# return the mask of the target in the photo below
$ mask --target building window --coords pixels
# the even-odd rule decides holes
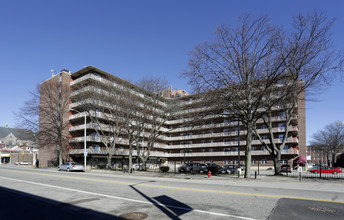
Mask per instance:
[[[229,135],[230,133],[230,129],[224,129],[223,131],[225,135]]]
[[[253,150],[251,151],[256,151],[258,149],[255,147],[250,148]]]
[[[287,119],[286,118],[286,113],[284,112],[280,112],[278,118],[278,119],[283,120]]]
[[[98,109],[96,109],[94,113],[94,117],[100,117],[100,110]]]
[[[261,162],[261,164],[267,164],[267,160],[266,159],[262,159]]]
[[[227,154],[229,153],[231,149],[229,148],[224,148],[224,153]]]
[[[280,123],[279,126],[279,131],[285,131],[286,127],[286,124],[284,123]]]
[[[256,160],[254,159],[252,159],[252,164],[256,164]]]
[[[261,124],[261,129],[267,129],[267,127],[264,123],[262,126]]]
[[[230,161],[229,160],[225,160],[223,161],[224,165],[229,165],[230,163]]]
[[[213,152],[213,149],[211,148],[210,147],[209,152]]]
[[[99,137],[98,133],[94,132],[92,134],[92,140],[95,141],[99,141]]]
[[[224,138],[224,143],[225,145],[230,144],[230,139],[226,138],[225,140]]]

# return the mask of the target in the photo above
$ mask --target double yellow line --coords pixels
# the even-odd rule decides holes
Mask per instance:
[[[156,185],[141,183],[126,182],[122,181],[109,180],[99,179],[80,177],[60,175],[41,173],[34,172],[28,171],[23,171],[3,169],[0,168],[0,172],[1,171],[16,173],[21,173],[37,175],[44,176],[58,177],[61,178],[72,179],[97,182],[112,183],[128,185],[136,185],[155,188],[171,189],[189,191],[203,192],[223,194],[237,195],[246,196],[267,197],[268,198],[284,198],[302,200],[314,201],[334,203],[344,204],[344,201],[339,201],[322,199],[318,199],[302,197],[298,197],[279,195],[262,194],[252,193],[234,192],[230,191],[212,190],[202,189],[198,189],[183,187],[164,186],[160,185]]]

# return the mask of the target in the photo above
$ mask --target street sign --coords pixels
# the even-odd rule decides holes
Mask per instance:
[[[86,152],[84,152],[84,156],[86,157],[88,153]]]

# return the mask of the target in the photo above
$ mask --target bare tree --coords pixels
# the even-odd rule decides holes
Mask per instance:
[[[328,20],[323,13],[314,13],[307,15],[299,15],[294,17],[293,24],[294,29],[289,33],[280,34],[279,54],[278,58],[283,60],[284,71],[278,78],[275,89],[270,90],[270,95],[265,97],[265,106],[268,110],[263,118],[265,124],[269,131],[269,144],[265,143],[255,128],[255,134],[264,145],[269,152],[274,162],[275,171],[275,175],[281,174],[280,169],[281,153],[290,135],[291,122],[297,113],[298,108],[304,108],[304,106],[299,104],[305,101],[304,95],[307,90],[308,95],[324,86],[328,85],[340,67],[341,63],[341,58],[333,49],[331,44],[330,29],[334,20]],[[285,120],[284,132],[282,133],[283,137],[280,141],[276,143],[272,130],[273,129],[272,118],[275,111],[271,108],[276,108],[277,103],[279,112]]]
[[[104,83],[96,81],[91,81],[87,87],[87,91],[83,93],[82,103],[79,107],[86,111],[92,123],[93,128],[96,132],[96,136],[93,138],[102,142],[107,153],[107,168],[112,168],[112,158],[115,153],[117,144],[125,143],[124,136],[130,134],[130,125],[132,122],[132,116],[134,109],[129,104],[132,100],[129,89],[121,85],[117,84],[116,85]],[[132,138],[128,137],[129,145],[132,146]],[[129,146],[129,154],[131,153],[131,148]]]
[[[311,137],[313,137],[313,141],[311,142],[311,146],[319,149],[326,153],[328,161],[330,156],[332,160],[332,165],[333,165],[337,162],[336,159],[336,154],[344,150],[344,123],[340,121],[337,121],[333,123],[328,125],[327,125],[324,129],[317,132]]]
[[[240,18],[241,23],[239,27],[230,29],[226,26],[218,27],[215,33],[216,37],[214,42],[201,44],[195,49],[189,62],[190,70],[182,74],[188,77],[196,92],[208,92],[207,97],[221,110],[226,110],[230,113],[230,117],[241,121],[246,128],[246,164],[245,177],[249,177],[251,162],[251,147],[252,137],[254,133],[267,148],[275,163],[276,171],[280,174],[279,166],[282,150],[288,137],[288,126],[298,106],[299,99],[307,88],[313,88],[329,81],[335,70],[339,68],[342,62],[331,49],[331,43],[329,33],[332,21],[328,21],[323,14],[316,13],[306,16],[300,15],[294,18],[294,31],[286,32],[269,24],[267,17],[260,17],[252,20],[248,14]],[[272,129],[271,117],[275,107],[281,106],[285,114],[287,123],[284,138],[281,144],[275,144]],[[270,145],[265,144],[255,128],[256,122],[262,117],[270,130]]]
[[[69,96],[70,92],[69,87],[62,78],[65,73],[61,73],[50,80],[44,82],[36,87],[36,90],[31,93],[32,98],[25,102],[24,106],[15,114],[17,119],[21,126],[34,131],[35,137],[35,142],[39,144],[38,148],[56,149],[57,160],[57,164],[62,164],[63,160],[67,160],[68,156],[68,122]],[[59,80],[60,76],[62,80]]]
[[[64,73],[61,73],[51,80],[49,80],[41,84],[40,89],[39,121],[39,141],[40,147],[45,146],[57,146],[58,159],[58,163],[60,166],[63,162],[63,160],[67,160],[68,156],[68,126],[69,122],[68,118],[69,106],[69,98],[70,92],[69,81],[66,82],[58,79],[63,76]]]
[[[245,178],[249,177],[251,168],[251,145],[254,125],[264,112],[257,110],[261,107],[263,98],[273,85],[279,73],[283,71],[282,61],[277,59],[277,53],[276,48],[278,44],[278,33],[276,29],[270,25],[267,17],[265,16],[254,19],[247,15],[240,17],[240,26],[234,29],[224,25],[217,28],[215,33],[216,37],[215,41],[210,43],[204,43],[196,47],[189,62],[190,70],[182,74],[189,78],[189,82],[194,88],[195,92],[208,92],[207,97],[213,100],[212,103],[217,105],[220,109],[225,110],[230,114],[230,118],[240,121],[246,128],[246,148],[245,153],[246,159]]]
[[[166,121],[170,120],[174,115],[174,113],[178,110],[178,106],[174,100],[168,100],[166,101],[162,98],[163,90],[167,89],[167,82],[160,78],[144,78],[137,83],[138,86],[144,90],[144,95],[141,100],[140,108],[140,112],[137,116],[136,132],[135,139],[137,150],[137,154],[143,163],[143,168],[146,169],[146,163],[159,137],[159,136],[163,134],[162,128]]]
[[[19,127],[32,131],[34,139],[32,140],[36,146],[38,145],[39,117],[39,110],[40,94],[39,93],[40,89],[38,84],[35,91],[30,92],[31,98],[32,99],[25,101],[24,105],[16,112],[14,112],[14,113],[16,120],[17,127]]]

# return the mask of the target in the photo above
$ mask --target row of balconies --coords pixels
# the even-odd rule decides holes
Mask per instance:
[[[76,84],[82,82],[82,81],[91,79],[96,81],[100,81],[105,84],[108,85],[112,85],[120,89],[124,89],[124,86],[117,83],[101,77],[95,76],[94,74],[90,73],[76,79],[69,83],[71,87]],[[131,93],[136,95],[142,98],[146,97],[145,96],[144,94],[133,90],[130,90]],[[70,96],[74,96],[80,94],[81,91],[83,91],[82,88],[81,90],[73,91]],[[166,103],[159,101],[159,105],[166,106]],[[90,89],[87,91],[92,91],[91,86]]]
[[[220,142],[206,143],[190,144],[170,145],[158,145],[157,147],[165,149],[175,149],[194,148],[202,148],[207,147],[205,148],[216,147],[228,147],[226,146],[233,147],[237,147],[238,145],[238,141],[232,141],[228,142]],[[298,138],[289,137],[291,138],[287,138],[286,143],[289,144],[295,144],[299,143]],[[252,143],[252,145],[262,145],[262,143],[258,140],[253,140]],[[275,143],[282,143],[282,139],[274,139]],[[240,146],[246,146],[246,141],[240,141]],[[267,139],[263,141],[267,144],[270,144],[270,140]]]
[[[92,79],[94,80],[101,81],[106,84],[111,85],[113,85],[119,87],[124,87],[120,85],[107,79],[96,76],[91,73],[74,80],[69,84],[72,86],[84,80]],[[202,108],[197,108],[179,111],[177,114],[181,114],[185,113],[196,112],[208,109],[207,107],[200,107]],[[178,119],[176,120],[171,120],[165,123],[168,125],[171,125],[183,123],[190,121],[190,119]],[[85,88],[72,92],[71,96],[77,95],[78,94],[83,91],[92,90],[90,86],[87,90],[86,86]],[[277,116],[272,119],[274,122],[285,121],[285,117],[281,117]],[[135,94],[141,97],[145,96],[141,93],[135,91],[131,91]],[[75,103],[71,104],[72,108],[76,107],[79,103]],[[257,123],[263,123],[263,119],[259,119]],[[180,130],[176,129],[172,131],[170,132],[180,132],[178,131]],[[191,102],[187,101],[186,102],[182,101],[181,103],[185,103],[190,104],[190,103]],[[165,106],[166,104],[167,103],[160,102],[160,104]],[[297,120],[297,116],[293,116],[293,120]],[[275,108],[276,111],[280,110],[282,110],[278,107]]]
[[[165,135],[160,135],[159,139],[166,141],[190,140],[207,138],[228,137],[234,137],[238,135],[238,131],[231,131],[227,132],[223,132],[207,134],[197,134],[189,135],[187,134],[184,136],[169,137]],[[96,125],[92,123],[86,123],[86,129],[95,129],[97,126],[97,129],[101,129],[104,131],[110,131],[110,129],[105,126],[104,127],[101,123],[100,125]],[[84,123],[81,125],[73,126],[69,127],[69,132],[74,131],[83,130],[85,127]],[[272,132],[275,133],[282,132],[286,131],[284,127],[276,127],[278,128],[273,128]],[[266,129],[257,129],[258,133],[261,134],[268,134],[270,130]],[[290,132],[298,132],[298,127],[296,126],[290,126],[288,127]],[[71,120],[75,118],[80,116],[84,117],[82,113],[79,113],[75,115],[70,115],[69,118]],[[246,131],[242,130],[241,132],[240,130],[240,136],[245,135],[246,135]]]
[[[157,148],[164,149],[174,149],[193,148],[202,148],[207,147],[205,148],[218,147],[227,147],[234,146],[232,147],[238,146],[238,141],[224,141],[222,142],[203,143],[193,144],[168,145],[159,143],[155,144],[156,149]],[[101,142],[101,138],[102,137],[90,135],[86,137],[86,141],[89,142]],[[290,137],[286,139],[286,143],[289,144],[296,144],[299,142],[297,137]],[[73,137],[75,138],[70,138],[70,142],[75,143],[80,142],[84,142],[85,138],[83,137]],[[119,139],[115,144],[128,145],[128,141],[124,139]],[[260,141],[258,140],[253,140],[251,145],[262,145]],[[275,143],[282,143],[282,139],[276,138],[278,139],[274,139]],[[246,141],[240,141],[240,146],[246,146]],[[270,139],[263,140],[266,144],[270,144]],[[146,143],[142,143],[143,146],[146,146]]]
[[[208,152],[192,152],[186,151],[188,152],[172,153],[156,151],[151,151],[150,156],[157,157],[168,157],[166,158],[173,157],[200,157],[221,156],[238,156],[238,151]],[[108,154],[105,148],[102,148],[98,149],[86,149],[87,153],[90,155],[104,155]],[[291,148],[287,150],[283,150],[281,153],[283,155],[298,155],[300,151]],[[130,155],[128,150],[120,149],[116,149],[113,153],[113,155],[117,155],[124,156]],[[258,151],[251,151],[251,155],[255,156],[264,155],[269,155],[269,152],[265,150],[262,150]],[[69,151],[69,155],[84,154],[84,149],[73,149]],[[133,156],[137,156],[137,151],[133,149],[132,154]],[[244,151],[240,151],[240,156],[245,156],[245,152]]]
[[[87,154],[90,155],[107,155],[108,151],[104,148],[100,148],[98,149],[86,149]],[[129,155],[129,151],[128,150],[120,149],[115,149],[113,153],[113,155],[121,155],[125,156]],[[69,150],[69,155],[85,154],[84,153],[84,149],[73,149]],[[159,152],[151,151],[150,154],[150,156],[158,156],[165,155],[165,153],[163,152]],[[137,152],[136,150],[132,150],[132,154],[133,156],[137,156]]]
[[[171,141],[190,140],[197,140],[207,138],[205,139],[214,138],[224,137],[222,138],[230,137],[234,137],[238,136],[238,132],[237,131],[234,131],[230,132],[222,132],[207,134],[197,134],[181,136],[171,137],[165,136],[161,136],[160,139],[167,141]],[[285,130],[285,128],[280,128],[273,128],[272,131],[273,133],[284,132]],[[268,134],[270,130],[266,129],[257,129],[258,133],[261,134]],[[296,126],[289,126],[289,130],[290,132],[294,131],[298,131],[298,127]],[[240,136],[242,136],[246,135],[247,132],[245,131],[240,131]]]
[[[195,127],[190,126],[171,129],[166,128],[162,127],[160,129],[161,132],[170,133],[174,133],[190,131],[220,128],[225,128],[234,127],[238,125],[236,120],[231,122],[226,122],[213,124],[209,124],[200,126],[193,126]],[[84,113],[77,113],[79,114],[74,114],[69,116],[69,120],[72,120],[78,118],[84,117]],[[276,116],[272,118],[274,122],[281,122],[285,120],[285,118]],[[106,114],[105,113],[97,112],[97,117],[101,118],[106,119],[111,117],[111,114],[106,117],[102,114]],[[296,126],[289,126],[289,131],[298,131],[298,127]],[[273,128],[273,132],[280,132],[284,131],[284,128],[278,127],[280,128]],[[261,133],[269,133],[269,129],[256,129]],[[81,126],[82,126],[82,130],[84,125],[79,125],[80,126],[76,126],[75,130],[77,130],[81,128]],[[259,123],[263,123],[263,119],[259,119],[257,123],[259,126]],[[74,108],[75,106],[76,105],[70,104],[70,108]],[[293,119],[296,120],[298,116],[293,116]],[[87,128],[93,128],[93,127],[88,126]],[[90,114],[96,114],[96,112],[94,112]],[[232,132],[233,134],[238,132]],[[232,133],[228,135],[232,136]]]

